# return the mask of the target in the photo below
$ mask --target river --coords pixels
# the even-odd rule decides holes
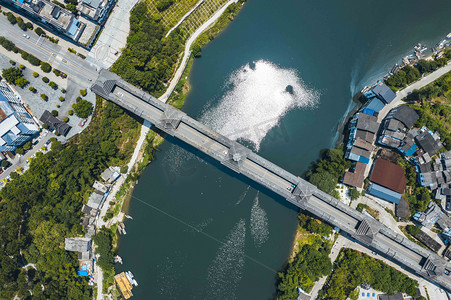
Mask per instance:
[[[451,31],[450,1],[296,1],[250,0],[222,34],[203,49],[202,58],[195,61],[191,74],[192,89],[183,109],[189,115],[251,147],[261,155],[291,172],[301,175],[322,149],[333,146],[338,136],[337,126],[353,105],[351,98],[356,91],[380,78],[403,56],[411,53],[413,45],[419,42],[431,46]],[[289,253],[296,228],[296,210],[279,197],[237,176],[175,141],[169,140],[163,144],[154,161],[147,167],[134,191],[129,211],[134,220],[126,220],[127,235],[120,237],[119,254],[125,262],[117,271],[132,270],[139,285],[133,289],[134,299],[271,299],[276,289],[277,273],[283,266]]]

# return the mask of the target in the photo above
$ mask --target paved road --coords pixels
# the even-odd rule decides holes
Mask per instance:
[[[51,42],[44,38],[41,38],[32,31],[28,30],[25,32],[16,25],[11,25],[3,15],[0,15],[0,36],[3,36],[15,43],[17,47],[35,56],[41,60],[49,63],[54,67],[65,73],[73,78],[77,78],[79,81],[84,83],[84,86],[89,86],[91,82],[97,78],[98,68],[96,65],[92,64],[69,52],[58,45]],[[28,39],[22,35],[29,35]],[[2,51],[6,51],[2,47]]]

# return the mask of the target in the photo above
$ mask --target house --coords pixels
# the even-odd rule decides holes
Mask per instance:
[[[68,124],[54,116],[47,110],[46,109],[40,118],[40,121],[47,125],[48,126],[50,130],[54,130],[59,134],[65,137],[71,128]]]
[[[98,191],[94,191],[90,196],[90,197],[86,205],[87,206],[91,208],[96,210],[100,210],[103,204],[105,198],[106,198],[103,193],[99,193]]]
[[[443,146],[440,140],[440,135],[439,137],[438,133],[433,133],[425,127],[424,127],[420,130],[422,131],[419,135],[415,137],[415,140],[417,144],[423,151],[427,153],[431,156],[440,150]]]
[[[92,242],[91,238],[82,237],[78,237],[76,238],[65,238],[65,250],[69,251],[78,252],[78,256],[79,260],[87,260],[91,258],[92,254],[91,248],[92,244]]]
[[[105,185],[102,183],[98,181],[95,181],[93,185],[93,188],[101,193],[103,193],[103,194],[107,193],[109,188]]]
[[[364,175],[366,167],[366,164],[360,162],[356,162],[355,166],[346,172],[343,178],[343,182],[344,184],[358,188],[362,188],[363,187],[364,179]]]
[[[346,146],[345,156],[346,158],[357,162],[361,162],[367,164],[369,163],[371,155],[373,148],[374,139],[379,127],[379,123],[377,123],[377,119],[375,116],[361,112],[359,112],[352,118],[349,124],[349,138],[348,142]]]
[[[108,167],[101,175],[101,178],[105,181],[109,183],[112,183],[120,177],[120,175],[119,171],[112,167]]]
[[[40,131],[32,117],[25,108],[9,87],[5,82],[1,82],[0,91],[0,151],[15,151],[15,149],[21,146],[29,140]]]
[[[382,101],[386,104],[388,104],[392,102],[395,99],[396,95],[388,86],[383,83],[377,85],[372,88],[372,92],[376,95],[376,97]]]
[[[406,185],[406,181],[403,168],[387,160],[380,158],[378,158],[375,162],[372,169],[370,179],[372,183],[369,187],[367,191],[369,194],[393,203],[399,203],[404,192]]]
[[[408,129],[412,127],[415,123],[419,117],[415,110],[406,105],[403,104],[392,109],[387,115],[385,119],[388,120],[396,120],[400,122],[404,127]]]
[[[415,235],[414,237],[433,251],[436,252],[441,248],[441,244],[439,243],[430,236],[424,232],[422,230],[420,233]]]
[[[413,219],[419,223],[420,225],[430,229],[436,224],[445,231],[449,231],[451,228],[451,218],[445,214],[443,212],[438,205],[431,201],[428,205],[427,209],[423,212],[418,212],[414,214]]]

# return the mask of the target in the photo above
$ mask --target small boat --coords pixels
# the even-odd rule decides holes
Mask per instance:
[[[446,36],[446,38],[449,38],[447,39],[451,38],[451,33],[448,33]]]

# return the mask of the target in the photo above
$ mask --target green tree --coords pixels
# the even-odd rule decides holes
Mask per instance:
[[[87,90],[85,89],[81,89],[80,91],[80,95],[84,97],[85,96],[87,95]]]
[[[45,94],[41,94],[40,97],[45,101],[49,100],[48,99],[48,96]]]
[[[58,117],[58,111],[54,110],[53,111],[52,109],[51,114],[56,117],[57,115]]]
[[[48,83],[50,81],[49,78],[45,77],[42,78],[43,82]]]
[[[23,146],[22,145],[23,149],[27,151],[31,149],[31,145],[32,146],[30,141],[27,141]]]
[[[69,118],[66,116],[64,116],[62,120],[67,123],[68,121],[69,123]]]
[[[7,69],[3,69],[2,73],[2,77],[9,83],[15,83],[16,80],[22,77],[22,72],[19,68],[13,67],[11,67]]]
[[[23,155],[25,153],[24,149],[19,147],[20,148],[18,148],[15,150],[16,154]]]
[[[38,36],[44,35],[45,37],[45,31],[41,29],[43,28],[38,27],[34,30],[35,32]]]
[[[10,23],[12,24],[16,24],[17,22],[17,20],[15,16],[10,12],[6,13],[7,18]]]
[[[35,79],[36,78],[40,75],[36,72],[33,72],[32,75]]]
[[[358,189],[352,188],[350,189],[349,190],[349,195],[351,199],[351,200],[355,200],[359,198],[360,197],[360,193],[356,190]]]
[[[41,70],[46,73],[49,73],[52,69],[52,68],[50,64],[46,62],[41,62]]]
[[[93,108],[93,107],[92,103],[86,100],[83,99],[72,105],[72,107],[76,115],[81,118],[85,118],[92,114]]]
[[[25,79],[26,78],[20,77],[16,79],[15,82],[16,85],[22,88],[26,86],[28,83],[29,82]]]

